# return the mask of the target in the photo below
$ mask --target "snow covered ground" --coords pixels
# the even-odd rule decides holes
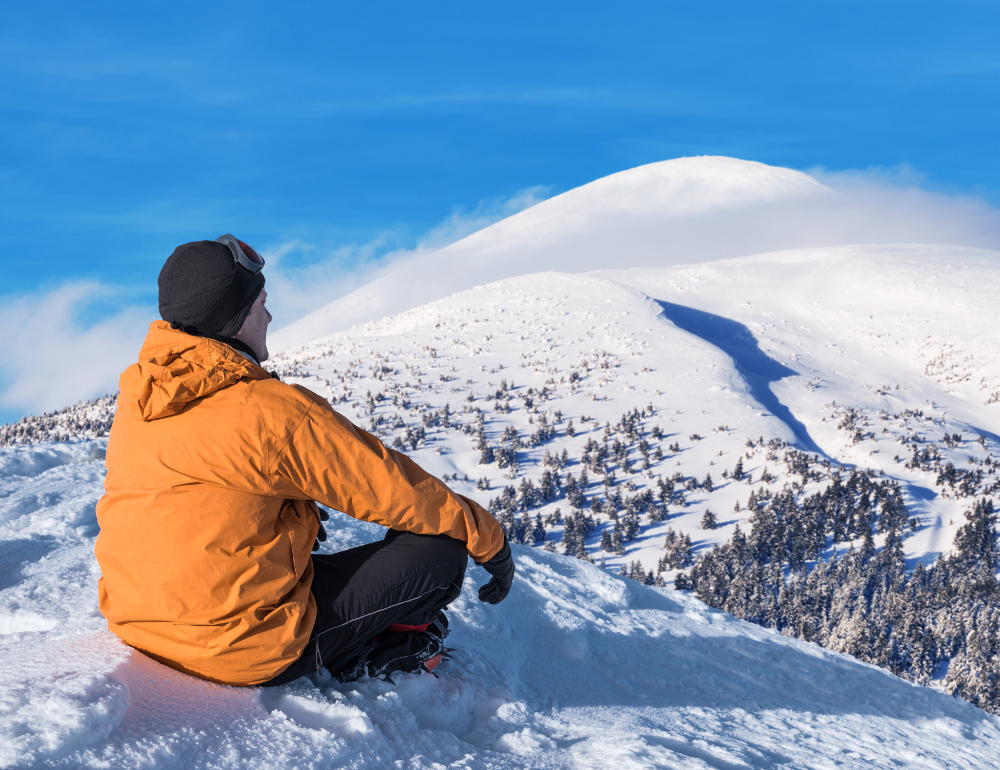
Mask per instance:
[[[501,768],[509,767],[682,768],[994,767],[1000,740],[1000,720],[965,703],[899,680],[875,668],[734,619],[678,592],[644,586],[577,559],[516,546],[519,575],[510,598],[496,607],[480,604],[474,594],[486,575],[473,566],[462,597],[453,605],[451,642],[461,653],[435,677],[402,675],[394,686],[372,680],[345,685],[304,680],[273,690],[227,688],[187,677],[127,649],[105,630],[96,605],[92,549],[97,527],[94,506],[102,491],[102,441],[0,449],[3,501],[0,510],[0,611],[4,665],[0,671],[0,767],[83,767],[228,768],[232,767]],[[328,548],[347,548],[380,536],[379,528],[335,515]]]
[[[826,487],[836,473],[865,468],[899,484],[915,524],[903,544],[910,565],[945,554],[973,499],[1000,493],[1000,310],[1000,253],[936,245],[829,245],[750,255],[750,245],[795,246],[796,232],[777,233],[776,202],[828,207],[836,195],[805,175],[729,159],[693,159],[624,172],[541,204],[334,303],[278,335],[277,371],[327,397],[345,415],[405,451],[460,492],[486,502],[514,497],[540,529],[536,547],[515,547],[519,576],[509,600],[494,608],[474,600],[485,574],[475,566],[452,615],[457,658],[434,677],[401,676],[396,687],[376,682],[342,685],[304,680],[275,690],[225,688],[186,677],[130,651],[107,633],[97,609],[93,549],[106,438],[0,447],[0,767],[713,767],[997,767],[1000,720],[960,701],[836,654],[733,619],[680,592],[645,586],[614,574],[636,564],[655,572],[668,530],[690,538],[695,556],[726,540],[747,517],[748,497],[790,486],[800,495]],[[582,542],[594,565],[562,554],[569,479],[583,495],[594,526]],[[63,435],[70,426],[100,426],[97,404],[3,434]],[[335,515],[326,552],[379,538],[377,528]],[[635,513],[639,530],[616,551],[602,547],[615,522]],[[711,241],[696,264],[682,264],[694,237]],[[561,478],[548,500],[539,495],[547,473]],[[707,509],[717,514],[717,529],[701,527]],[[814,476],[799,473],[802,456],[810,458]],[[433,286],[419,277],[430,271],[442,280]],[[738,462],[749,477],[732,478]],[[676,569],[658,575],[669,585]]]

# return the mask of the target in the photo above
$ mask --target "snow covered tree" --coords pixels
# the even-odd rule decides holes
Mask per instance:
[[[537,491],[532,481],[527,478],[523,478],[518,491],[519,500],[522,510],[528,510],[534,507],[538,504],[538,498]]]
[[[543,523],[540,513],[536,514],[534,527],[532,531],[532,538],[535,544],[538,545],[547,541],[547,532]]]
[[[957,564],[967,568],[982,566],[985,571],[995,574],[999,566],[996,525],[997,517],[992,500],[985,498],[976,501],[971,510],[966,512],[966,522],[956,533],[953,544],[953,559]]]
[[[579,487],[577,480],[568,472],[564,486],[566,499],[570,506],[576,509],[582,509],[585,504],[585,499],[583,494]]]
[[[625,554],[624,540],[622,534],[621,524],[619,520],[615,520],[611,538],[612,546],[615,554],[620,556]]]
[[[633,508],[629,508],[625,512],[621,519],[622,539],[626,542],[630,542],[636,539],[641,530],[639,515]]]
[[[540,499],[544,504],[556,498],[556,491],[552,473],[547,467],[543,472],[540,483],[538,492]]]

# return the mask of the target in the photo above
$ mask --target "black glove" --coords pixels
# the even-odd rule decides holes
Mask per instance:
[[[322,522],[329,520],[329,513],[324,509],[317,506],[318,513],[320,521],[318,533],[311,550],[315,551],[319,549],[319,543],[327,541],[327,534],[323,525]]]
[[[510,546],[505,537],[504,545],[500,551],[486,562],[479,564],[493,577],[490,581],[479,589],[479,600],[495,605],[506,598],[510,591],[515,573],[515,567]]]

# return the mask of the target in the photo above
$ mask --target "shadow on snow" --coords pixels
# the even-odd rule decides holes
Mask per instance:
[[[771,358],[761,350],[755,337],[745,325],[727,318],[692,308],[664,301],[656,300],[662,309],[664,316],[678,327],[717,347],[732,358],[737,369],[748,384],[752,397],[766,409],[785,423],[793,431],[800,448],[827,457],[812,439],[805,427],[775,395],[769,387],[770,383],[791,376],[795,376],[799,373]]]

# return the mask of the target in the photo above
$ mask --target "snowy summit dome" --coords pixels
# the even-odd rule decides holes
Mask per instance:
[[[273,338],[273,349],[280,350],[495,280],[548,270],[575,272],[610,268],[659,267],[724,258],[806,245],[797,232],[787,232],[787,208],[830,198],[834,193],[814,179],[798,171],[726,157],[692,157],[654,163],[617,173],[551,198],[435,252],[410,259],[365,286],[279,331]]]

